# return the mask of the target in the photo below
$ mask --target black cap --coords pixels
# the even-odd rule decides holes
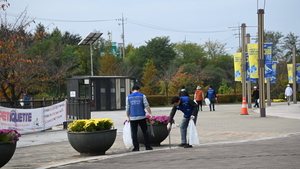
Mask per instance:
[[[177,103],[180,99],[178,96],[174,96],[172,99],[171,104]]]
[[[140,87],[138,86],[133,86],[132,89],[132,91],[136,90],[140,90]]]

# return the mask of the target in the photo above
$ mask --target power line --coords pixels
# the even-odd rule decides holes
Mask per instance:
[[[175,32],[190,33],[215,33],[228,32],[231,30],[225,30],[209,31],[193,31],[185,30],[175,29],[163,27],[158,26],[149,24],[147,23],[145,23],[138,21],[130,19],[129,18],[127,22],[137,25],[149,28],[160,30]]]

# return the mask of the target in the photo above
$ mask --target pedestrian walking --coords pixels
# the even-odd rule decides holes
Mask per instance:
[[[212,87],[213,86],[209,86],[209,90],[208,88],[206,96],[210,101],[210,105],[209,103],[210,111],[214,110],[212,111],[215,111],[215,103],[214,105],[216,98],[217,100],[217,97],[215,91]]]
[[[182,86],[181,91],[179,93],[179,97],[185,96],[189,96],[188,92],[185,88],[185,86]]]
[[[200,86],[197,86],[194,96],[194,101],[195,99],[198,105],[198,111],[201,110],[202,112],[202,102],[204,99],[204,94]]]
[[[145,109],[146,109],[150,116],[150,122],[152,118],[152,114],[150,106],[147,100],[145,95],[139,92],[140,90],[139,86],[133,86],[132,89],[132,94],[128,95],[126,99],[126,113],[127,117],[130,122],[132,138],[133,145],[134,147],[132,151],[139,151],[139,144],[137,136],[138,125],[141,129],[143,134],[144,139],[144,143],[146,150],[153,150],[153,149],[150,145],[150,141],[148,133],[147,125],[146,120],[146,114]]]
[[[291,97],[293,93],[292,88],[291,89],[290,84],[287,84],[287,86],[285,90],[285,98],[287,99],[288,105],[290,105]]]
[[[172,122],[177,110],[179,110],[183,112],[184,114],[181,123],[180,127],[181,139],[181,144],[178,146],[182,147],[187,148],[192,148],[193,146],[188,143],[187,140],[187,129],[190,118],[191,120],[192,118],[196,126],[197,116],[198,112],[197,105],[193,100],[186,96],[180,97],[175,96],[175,97],[172,98],[171,104],[173,104],[173,107],[170,113],[170,117],[168,122],[167,129],[170,130]]]
[[[260,108],[259,107],[258,101],[259,97],[259,91],[257,87],[255,85],[254,87],[254,91],[253,89],[252,97],[253,97],[255,102],[254,107]]]

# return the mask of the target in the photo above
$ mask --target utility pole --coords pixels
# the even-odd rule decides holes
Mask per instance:
[[[124,23],[123,12],[122,15],[122,19],[117,19],[122,21],[121,25],[122,23],[122,33],[121,37],[123,41],[122,53],[122,57],[125,58],[125,42],[124,27]]]
[[[243,99],[246,99],[246,69],[247,71],[246,66],[246,39],[245,41],[246,37],[246,25],[244,22],[242,25],[241,23],[242,35],[241,33],[242,49],[242,95]]]
[[[260,113],[261,117],[266,117],[265,104],[265,96],[264,91],[265,93],[264,80],[264,62],[265,64],[264,57],[264,9],[258,9],[258,13],[257,11],[258,17],[258,51],[259,75],[259,99]]]
[[[122,16],[122,31],[123,45],[123,58],[125,58],[125,41],[124,28],[124,22],[123,13]]]
[[[248,99],[248,108],[252,108],[251,97],[251,81],[250,80],[245,83],[247,83],[247,87]],[[246,34],[246,43],[249,44],[250,44],[250,34],[248,34],[250,33]],[[246,47],[246,51],[248,51],[247,48],[247,44]],[[249,61],[249,55],[248,57],[248,63]],[[247,70],[246,72],[246,77],[247,75]]]
[[[296,45],[293,45],[293,53],[292,51],[293,55],[292,57],[293,59],[292,58],[293,66],[293,103],[296,104],[297,104],[297,100],[296,96],[297,96],[296,90],[297,92],[296,88],[297,90],[296,85]]]

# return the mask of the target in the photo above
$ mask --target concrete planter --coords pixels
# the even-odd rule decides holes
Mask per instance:
[[[110,129],[112,130],[107,130],[91,132],[72,132],[68,131],[67,133],[69,142],[74,149],[79,152],[81,156],[89,156],[100,155],[104,155],[107,150],[112,146],[115,141],[117,132],[116,133],[117,129]]]
[[[148,125],[148,132],[150,140],[151,147],[152,146],[158,146],[166,139],[168,135],[167,124],[160,124],[158,125],[153,125],[154,137],[151,134],[150,129],[150,125]],[[142,131],[141,130],[139,126],[138,128],[138,132],[137,134],[139,143],[142,144],[144,144],[144,140]]]
[[[3,142],[0,142],[0,168],[1,168],[8,163],[14,154],[16,148],[16,144]]]

